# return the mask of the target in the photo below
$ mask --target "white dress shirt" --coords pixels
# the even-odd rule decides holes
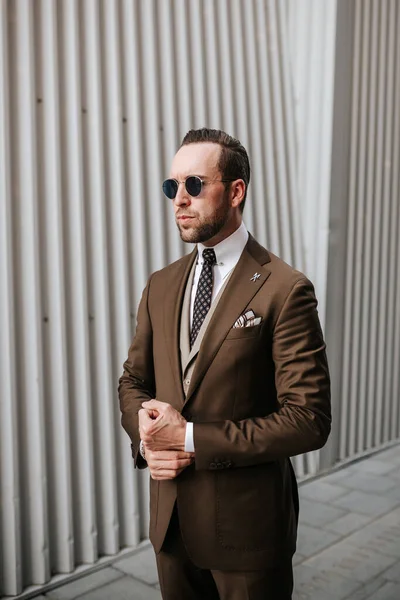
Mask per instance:
[[[228,237],[213,247],[216,257],[216,263],[213,267],[213,287],[211,303],[214,301],[226,278],[236,266],[243,251],[247,243],[249,235],[243,221],[238,229]],[[190,325],[192,322],[195,298],[198,284],[203,264],[202,252],[207,247],[200,243],[197,245],[198,251],[198,255],[192,287],[191,293],[190,314]],[[186,426],[185,443],[185,452],[194,452],[193,423],[188,422]]]

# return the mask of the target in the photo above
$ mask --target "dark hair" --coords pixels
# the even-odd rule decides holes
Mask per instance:
[[[188,145],[194,143],[204,143],[208,142],[215,143],[221,146],[221,152],[219,160],[218,167],[224,179],[243,179],[246,186],[244,198],[240,206],[241,211],[243,211],[247,194],[247,190],[250,180],[250,166],[247,151],[237,139],[220,130],[206,128],[188,130],[182,141],[181,146]]]

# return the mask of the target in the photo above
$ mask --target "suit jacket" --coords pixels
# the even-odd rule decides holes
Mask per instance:
[[[262,247],[251,236],[213,312],[203,337],[189,383],[184,391],[180,346],[181,311],[187,282],[198,250],[150,276],[139,306],[136,332],[120,379],[119,390],[122,425],[130,436],[135,467],[142,468],[147,465],[139,453],[138,411],[143,401],[153,397],[169,403],[194,423],[195,462],[173,481],[150,481],[150,537],[156,552],[160,551],[176,501],[181,531],[186,548],[194,563],[201,568],[224,570],[244,570],[265,569],[295,552],[298,514],[297,486],[289,457],[323,447],[330,432],[330,383],[324,342],[318,317],[313,286],[305,276]],[[232,328],[238,316],[250,309],[263,319],[259,325],[243,328]],[[261,276],[253,282],[254,273]]]

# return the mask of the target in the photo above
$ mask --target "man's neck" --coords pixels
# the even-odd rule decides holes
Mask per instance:
[[[210,239],[201,243],[207,248],[214,247],[229,237],[233,234],[238,230],[242,223],[242,218],[240,221],[236,221],[226,229],[223,229]]]

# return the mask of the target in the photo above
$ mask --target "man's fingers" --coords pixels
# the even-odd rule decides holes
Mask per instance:
[[[154,460],[146,455],[147,461],[150,468],[162,470],[163,469],[177,469],[184,468],[188,466],[193,462],[193,458],[178,459],[166,460],[158,459]]]
[[[138,411],[138,416],[140,424],[141,423],[151,423],[154,421],[153,420],[146,409],[143,408]]]
[[[153,450],[149,449],[149,456],[154,458],[154,460],[161,460],[168,461],[180,459],[191,459],[194,457],[194,453],[177,450]]]
[[[178,476],[181,472],[192,464],[194,460],[194,454],[178,451],[166,451],[154,452],[146,450],[146,458],[152,478],[157,480],[168,479],[173,479]]]
[[[153,468],[161,470],[166,469],[171,469],[175,470],[184,468],[188,466],[192,463],[192,459],[179,459],[181,460],[165,461],[161,461],[154,463],[154,467]]]
[[[150,472],[152,479],[157,480],[167,480],[176,478],[183,470],[183,469],[174,470],[170,469],[163,469],[165,470],[155,471],[150,470]]]
[[[168,480],[173,479],[176,477],[176,473],[171,471],[166,471],[162,473],[156,472],[158,473],[151,473],[151,476],[153,480]]]
[[[150,411],[143,408],[138,411],[139,423],[139,430],[146,440],[146,434],[149,433],[151,438],[151,431],[155,424],[156,420],[159,416],[159,413],[155,414],[155,411]]]
[[[153,409],[158,411],[162,411],[166,409],[170,405],[167,403],[159,401],[155,399],[151,399],[153,400],[145,401],[141,405],[146,409]]]

